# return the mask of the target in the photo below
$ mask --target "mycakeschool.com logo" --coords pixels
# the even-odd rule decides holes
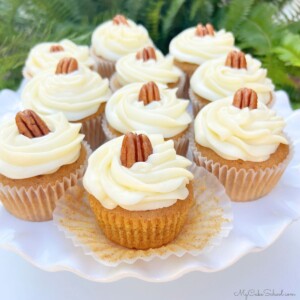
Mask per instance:
[[[278,297],[278,300],[282,297],[296,297],[296,293],[286,291],[282,289],[281,290],[269,289],[241,289],[239,290],[234,292],[234,296],[235,296],[239,299],[251,300],[251,298],[260,297],[271,297],[268,299],[275,299],[275,297]]]

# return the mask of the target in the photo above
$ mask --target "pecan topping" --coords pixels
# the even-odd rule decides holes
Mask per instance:
[[[153,152],[152,144],[147,136],[143,134],[138,134],[132,133],[130,132],[125,135],[122,143],[121,154],[121,161],[122,165],[128,168],[130,168],[134,163],[139,162],[145,162],[148,158]]]
[[[29,138],[41,137],[42,136],[47,135],[50,131],[46,124],[34,111],[30,110],[25,110],[21,112],[18,112],[15,118],[16,123],[20,134],[21,134]]]
[[[56,71],[55,74],[68,74],[73,72],[77,70],[78,70],[78,63],[76,59],[74,58],[68,57],[64,57],[66,58],[62,58],[57,65]]]
[[[256,109],[258,106],[258,99],[257,94],[254,90],[246,88],[242,88],[237,91],[234,96],[233,102],[232,104],[237,107],[241,109],[246,108],[244,107],[249,107],[249,109]]]
[[[226,60],[225,65],[229,67],[234,68],[240,69],[243,68],[247,69],[247,63],[246,58],[244,53],[239,51],[232,51],[228,53]]]
[[[156,60],[157,59],[156,56],[155,49],[153,47],[149,46],[149,47],[144,48],[136,53],[136,59],[143,59],[143,61],[148,61],[146,60],[152,59]]]
[[[56,44],[58,45],[52,45],[50,48],[50,52],[57,52],[64,51],[64,48],[60,45]]]
[[[158,87],[154,82],[149,82],[145,84],[144,84],[141,89],[140,91],[138,100],[143,102],[145,106],[153,101],[159,101],[160,99],[160,95]]]
[[[125,25],[129,25],[125,16],[121,15],[116,15],[113,19],[113,24],[115,25],[119,25],[121,24]]]
[[[204,27],[202,24],[198,24],[196,28],[195,34],[198,36],[202,37],[207,35],[214,36],[214,28],[211,24],[207,23]]]

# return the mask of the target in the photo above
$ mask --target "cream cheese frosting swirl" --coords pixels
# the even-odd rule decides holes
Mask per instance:
[[[243,68],[241,69],[225,66],[226,56],[218,59],[205,62],[195,71],[190,80],[190,85],[193,92],[202,97],[210,101],[214,101],[234,94],[239,88],[246,87],[254,90],[258,95],[258,100],[266,104],[268,104],[273,97],[274,87],[271,80],[267,76],[267,70],[262,68],[261,67],[261,62],[247,54],[246,57],[247,69]]]
[[[55,67],[59,60],[65,57],[74,57],[79,63],[83,64],[89,68],[93,67],[95,63],[93,59],[90,55],[88,46],[80,46],[76,44],[69,40],[66,39],[59,42],[47,42],[38,44],[32,48],[25,63],[24,72],[33,77],[42,71],[50,68],[48,67]],[[50,52],[50,48],[55,45],[63,46],[64,51]]]
[[[164,84],[172,83],[176,83],[179,79],[182,73],[178,68],[174,66],[173,59],[171,56],[164,56],[159,50],[155,50],[157,60],[151,59],[145,61],[136,58],[136,53],[132,53],[125,56],[118,60],[116,66],[117,76],[119,83],[123,86],[130,83],[139,82],[144,82],[153,81]]]
[[[143,102],[138,100],[139,93],[144,83],[134,83],[125,86],[117,91],[110,99],[107,104],[105,113],[109,124],[118,131],[124,134],[131,131],[142,130],[150,134],[155,134],[160,133],[166,138],[170,138],[186,130],[191,121],[191,117],[187,112],[188,100],[178,99],[176,96],[176,89],[169,89],[164,85],[158,85],[161,100],[152,102],[145,106]]]
[[[50,174],[56,172],[61,166],[71,164],[77,160],[80,154],[81,145],[84,135],[80,134],[81,124],[70,124],[62,113],[58,113],[50,116],[42,117],[51,132],[44,136],[36,138],[29,138],[19,133],[16,123],[14,118],[10,119],[5,119],[1,122],[0,131],[0,173],[9,178],[14,179],[22,179],[29,178],[40,175]]]
[[[122,141],[124,136],[112,140],[106,143],[96,150],[89,158],[88,167],[83,179],[83,183],[86,190],[96,198],[106,209],[112,209],[118,206],[131,211],[142,210],[151,210],[171,206],[178,200],[185,200],[189,192],[187,186],[188,182],[193,179],[193,175],[186,168],[191,165],[190,161],[184,157],[176,155],[173,140],[165,141],[162,135],[148,135],[153,147],[153,152],[145,162],[137,162],[130,168],[124,167],[121,163],[120,158]]]
[[[69,74],[55,74],[54,69],[48,70],[38,75],[28,82],[21,95],[23,107],[33,110],[44,115],[48,115],[60,111],[64,113],[69,121],[77,121],[96,113],[99,108],[100,104],[107,101],[111,94],[109,87],[108,79],[102,79],[100,75],[92,71],[84,66],[79,64],[79,69]]]
[[[123,56],[136,51],[143,47],[153,45],[153,43],[149,36],[148,31],[142,25],[138,25],[131,20],[127,20],[128,25],[120,24],[119,25],[113,24],[113,21],[108,21],[98,26],[94,31],[92,37],[92,48],[95,54],[104,58],[112,61],[116,61]]]
[[[226,54],[232,50],[234,45],[234,38],[231,32],[226,32],[225,30],[215,31],[214,36],[207,35],[203,37],[195,35],[196,27],[192,27],[185,30],[178,35],[172,39],[169,47],[169,51],[172,56],[177,60],[183,62],[191,63],[199,65],[208,60],[214,59]]]
[[[265,104],[258,102],[258,108],[252,110],[247,107],[242,109],[236,107],[232,105],[232,97],[228,97],[211,103],[207,105],[200,111],[195,120],[195,140],[200,145],[211,149],[224,159],[231,160],[235,160],[240,159],[246,161],[257,162],[261,162],[269,159],[270,155],[274,153],[280,144],[289,144],[283,134],[283,130],[285,123],[282,117],[276,115],[274,111],[269,109]]]

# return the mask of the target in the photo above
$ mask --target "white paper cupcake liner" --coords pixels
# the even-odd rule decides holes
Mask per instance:
[[[196,98],[191,88],[190,87],[188,92],[189,96],[189,100],[190,99],[192,104],[193,112],[194,117],[196,117],[200,110],[206,105],[207,105],[207,104]]]
[[[226,194],[224,189],[217,179],[204,169],[193,165],[191,169],[195,176],[193,187],[195,203],[191,209],[187,221],[178,237],[168,245],[156,249],[142,250],[138,250],[128,249],[117,245],[107,239],[102,232],[90,207],[87,198],[86,192],[81,188],[77,187],[69,190],[65,197],[60,199],[54,212],[54,222],[59,229],[64,232],[65,236],[73,241],[74,245],[81,248],[86,255],[90,255],[98,262],[107,266],[116,266],[122,263],[131,264],[139,260],[149,261],[157,257],[165,259],[172,255],[180,257],[187,253],[195,256],[200,254],[207,253],[213,248],[219,245],[224,238],[228,236],[231,229],[233,219],[230,200]]]
[[[85,142],[82,143],[86,151],[86,158],[84,163],[72,173],[68,176],[64,177],[52,184],[50,183],[46,186],[39,185],[39,186],[27,188],[23,187],[11,187],[0,183],[0,199],[7,211],[18,218],[28,221],[32,221],[36,222],[52,220],[53,212],[57,202],[69,189],[77,185],[79,181],[83,176],[87,166],[87,161],[91,151],[89,145]]]
[[[174,142],[174,147],[178,155],[186,156],[187,154],[189,145],[190,135],[189,131],[192,126],[191,124],[189,127],[183,135],[178,138],[173,140]],[[102,121],[102,128],[105,136],[105,140],[108,141],[110,140],[118,137],[118,135],[112,132],[109,127],[108,124],[107,120],[104,115]]]
[[[176,87],[177,88],[177,92],[176,94],[178,98],[185,98],[184,96],[184,92],[186,79],[186,75],[182,72],[182,74],[179,78],[179,81]],[[118,81],[117,77],[117,73],[116,72],[111,76],[110,81],[110,86],[111,90],[113,93],[115,92],[122,87]]]
[[[287,138],[289,142],[289,153],[285,160],[276,166],[255,171],[254,169],[239,169],[225,165],[219,163],[202,156],[197,148],[194,140],[194,136],[190,136],[190,149],[191,149],[194,161],[197,165],[203,167],[214,175],[224,186],[227,193],[233,202],[244,202],[256,200],[266,195],[276,186],[293,155],[293,149],[292,142]]]
[[[104,116],[104,112],[99,115],[87,120],[83,122],[82,123],[81,133],[85,134],[85,139],[89,144],[91,148],[93,151],[103,144],[105,141],[105,135],[102,128],[102,120]]]
[[[91,56],[92,56],[96,63],[96,71],[100,74],[102,78],[107,78],[109,79],[115,72],[115,66],[116,62],[110,61],[105,59],[98,56],[94,53],[93,49],[91,49]]]

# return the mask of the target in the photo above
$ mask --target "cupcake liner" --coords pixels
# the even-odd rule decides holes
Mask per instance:
[[[177,88],[177,92],[176,94],[178,98],[184,98],[184,92],[186,80],[186,75],[182,72],[181,76],[179,77],[179,81],[177,85],[174,87],[172,88]],[[110,81],[110,88],[113,93],[115,92],[123,86],[118,82],[117,75],[117,73],[116,72],[111,76]]]
[[[11,187],[0,183],[0,199],[6,210],[16,217],[28,221],[38,222],[52,220],[53,216],[53,211],[55,208],[57,201],[71,188],[77,185],[79,180],[83,177],[87,164],[87,160],[91,152],[89,145],[85,142],[83,142],[86,152],[86,156],[85,163],[68,176],[66,176],[55,182],[50,183],[46,186],[39,185],[35,187],[33,186],[29,188],[21,187]]]
[[[192,126],[190,125],[189,127],[184,134],[180,135],[178,138],[174,139],[173,138],[174,143],[174,147],[178,155],[186,156],[188,149],[189,145],[190,135],[189,131]],[[107,120],[104,115],[102,122],[102,128],[105,136],[105,140],[108,141],[118,137],[118,135],[110,130]]]
[[[291,159],[293,155],[293,149],[291,141],[288,139],[290,147],[289,148],[289,153],[285,160],[276,166],[255,171],[254,169],[237,169],[234,167],[230,167],[226,165],[222,165],[218,162],[213,161],[201,156],[201,154],[197,148],[193,136],[190,139],[190,148],[192,152],[194,161],[197,165],[203,167],[214,175],[224,185],[226,192],[233,202],[246,202],[256,200],[268,194],[275,186],[278,182]]]
[[[204,106],[208,104],[207,101],[209,100],[203,101],[202,101],[196,97],[194,93],[190,87],[188,92],[189,96],[190,101],[191,99],[192,104],[194,117],[196,117],[199,112]]]
[[[227,237],[232,227],[232,213],[230,200],[226,194],[223,187],[214,176],[202,168],[193,165],[191,169],[195,177],[193,185],[195,203],[189,213],[188,218],[179,236],[173,241],[165,246],[159,248],[146,250],[139,250],[127,249],[112,242],[106,238],[98,225],[95,217],[90,207],[86,193],[82,187],[76,187],[69,190],[65,197],[62,197],[57,204],[54,214],[54,222],[59,229],[64,232],[65,236],[73,241],[74,245],[81,248],[86,255],[90,255],[98,262],[107,266],[116,266],[122,263],[126,263],[131,264],[139,260],[149,261],[157,257],[163,259],[165,259],[172,255],[180,257],[187,253],[195,256],[200,254],[207,253],[213,248],[219,245],[223,238]]]
[[[116,62],[110,61],[105,59],[98,56],[94,53],[93,49],[91,49],[91,55],[95,61],[96,63],[96,71],[100,74],[102,78],[106,78],[105,77],[109,79],[115,72],[115,66]]]
[[[90,146],[93,151],[103,144],[105,141],[105,135],[102,129],[102,120],[104,116],[104,113],[101,113],[101,114],[94,117],[90,119],[88,119],[82,122],[82,126],[81,131],[85,136],[85,140],[89,143]]]

